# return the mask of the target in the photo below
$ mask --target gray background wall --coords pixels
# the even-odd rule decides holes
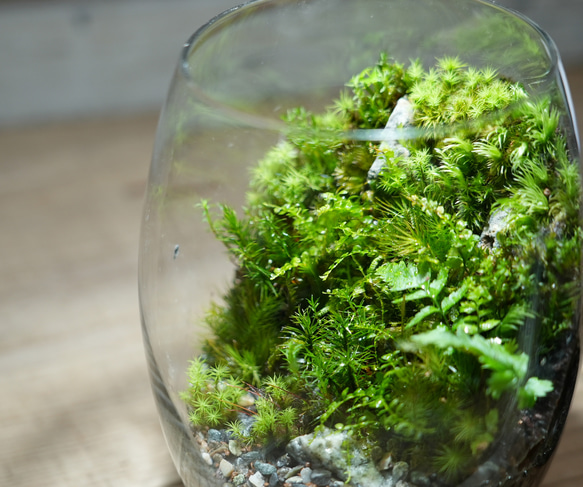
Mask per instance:
[[[160,108],[182,44],[194,30],[216,14],[241,2],[241,0],[72,0],[20,1],[0,0],[0,127],[92,116],[99,116],[156,110]],[[521,11],[536,21],[556,40],[567,66],[583,65],[583,0],[499,0],[499,4]]]

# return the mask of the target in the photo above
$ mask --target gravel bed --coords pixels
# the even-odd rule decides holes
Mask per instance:
[[[256,450],[241,444],[226,430],[212,429],[195,433],[204,460],[216,469],[216,478],[223,482],[223,487],[414,487],[440,486],[441,484],[419,472],[411,471],[408,464],[403,461],[394,461],[389,453],[378,452],[374,461],[366,456],[355,445],[351,446],[347,433],[323,428],[319,432],[294,438],[284,447]],[[350,450],[347,456],[347,443]]]

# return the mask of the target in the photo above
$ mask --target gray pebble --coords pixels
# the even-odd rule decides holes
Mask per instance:
[[[303,486],[303,480],[301,476],[293,476],[287,479],[288,484],[289,483],[298,486],[298,484],[302,484]]]
[[[472,487],[476,485],[484,485],[490,479],[497,478],[500,474],[500,466],[494,462],[489,460],[479,466],[474,473],[460,484],[460,487]]]
[[[262,475],[266,476],[270,476],[275,473],[277,472],[277,471],[276,467],[269,463],[265,463],[260,461],[256,461],[254,465],[256,470],[260,472],[261,472]]]
[[[242,453],[240,457],[241,461],[246,463],[247,465],[251,463],[261,459],[262,455],[257,451],[252,451],[248,452]]]
[[[305,435],[293,439],[287,444],[286,449],[288,454],[296,461],[300,463],[305,463],[311,460],[310,459],[309,455],[306,451],[305,444],[309,442],[315,435]]]
[[[331,471],[324,469],[314,469],[311,474],[311,482],[318,486],[327,486],[331,479]]]
[[[226,439],[222,431],[220,431],[216,429],[209,429],[207,433],[207,441],[219,442],[224,441]]]
[[[278,476],[276,472],[269,477],[269,487],[276,487],[280,481]]]
[[[312,469],[308,467],[304,468],[300,471],[300,476],[302,479],[303,483],[307,484],[311,482],[312,473]]]
[[[276,467],[278,468],[290,466],[291,462],[291,457],[286,453],[280,457],[276,460]]]
[[[392,474],[393,479],[397,482],[401,480],[405,480],[407,477],[409,470],[409,465],[405,462],[402,461],[395,463],[393,467]]]
[[[396,487],[411,487],[409,483],[403,480],[399,480],[395,486]]]
[[[416,471],[412,471],[410,475],[411,482],[416,485],[420,487],[430,487],[431,485],[431,481],[428,476],[420,472]]]

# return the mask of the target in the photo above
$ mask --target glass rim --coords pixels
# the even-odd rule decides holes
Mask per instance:
[[[280,118],[270,117],[246,112],[224,103],[208,94],[192,77],[190,55],[200,42],[204,42],[205,36],[212,34],[214,28],[220,28],[222,23],[230,20],[236,21],[238,14],[246,9],[254,7],[274,8],[294,0],[247,0],[245,2],[227,9],[213,17],[197,29],[184,44],[180,54],[178,71],[190,89],[201,102],[218,111],[232,120],[250,128],[264,129],[277,132],[288,132],[290,127]],[[342,139],[375,141],[410,140],[428,137],[441,137],[463,130],[468,130],[506,117],[523,105],[532,101],[527,98],[512,103],[503,109],[492,110],[475,119],[467,120],[430,127],[422,127],[363,129],[354,129],[337,134]],[[548,57],[548,69],[540,75],[530,78],[533,84],[549,79],[561,68],[560,54],[554,40],[537,23],[518,11],[495,3],[491,0],[470,0],[471,2],[504,12],[518,19],[534,30],[539,37]]]

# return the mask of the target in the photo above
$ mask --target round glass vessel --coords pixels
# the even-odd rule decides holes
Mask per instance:
[[[183,49],[158,126],[142,223],[139,286],[143,333],[153,389],[167,443],[180,476],[187,486],[298,485],[374,487],[439,486],[537,486],[543,478],[565,422],[579,366],[580,249],[581,245],[579,148],[568,90],[557,50],[546,34],[524,17],[483,0],[259,0],[231,9],[197,30]]]

